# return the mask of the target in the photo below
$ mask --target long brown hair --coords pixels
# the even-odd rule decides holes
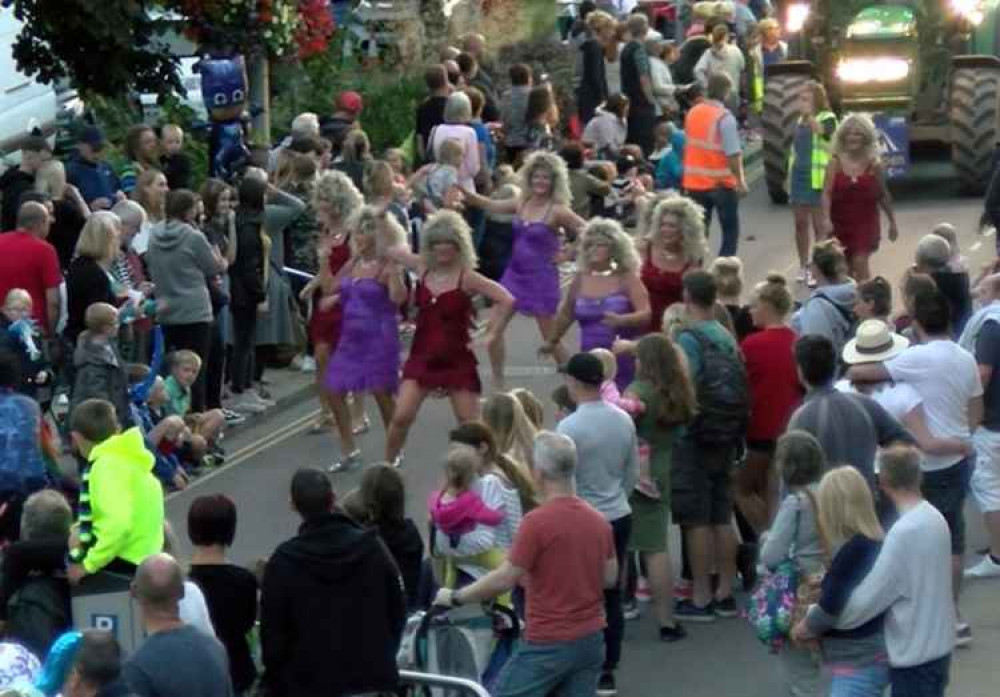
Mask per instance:
[[[697,405],[694,387],[676,345],[664,334],[657,333],[647,335],[640,340],[637,346],[638,365],[636,379],[652,386],[661,397],[658,412],[655,416],[658,424],[668,428],[688,423],[695,417]]]
[[[516,463],[513,459],[499,451],[495,437],[490,427],[480,421],[471,421],[460,425],[450,432],[449,437],[450,441],[465,444],[477,449],[485,447],[484,460],[495,465],[518,491],[523,513],[527,513],[538,505],[537,493],[533,482],[528,475],[526,466]]]

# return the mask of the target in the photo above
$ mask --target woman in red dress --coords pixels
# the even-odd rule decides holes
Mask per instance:
[[[682,302],[682,277],[688,270],[701,267],[708,250],[705,238],[702,208],[688,197],[672,194],[654,199],[648,205],[648,219],[637,243],[642,262],[640,277],[649,294],[651,314],[648,331],[661,332],[664,311],[672,304]]]
[[[889,219],[889,240],[894,242],[899,234],[893,210],[891,197],[886,185],[884,168],[878,153],[878,137],[876,128],[870,117],[852,113],[843,120],[834,137],[834,150],[827,172],[822,200],[827,229],[841,242],[848,262],[851,276],[859,283],[870,278],[869,256],[880,247],[880,207]]]
[[[405,363],[395,411],[387,434],[386,460],[398,466],[406,436],[425,398],[433,394],[448,395],[456,418],[461,424],[478,418],[481,387],[476,358],[470,346],[474,295],[482,295],[492,302],[491,322],[482,342],[486,346],[501,333],[513,311],[514,299],[505,288],[474,271],[476,260],[469,227],[457,212],[442,210],[428,218],[421,233],[420,255],[414,254],[406,247],[398,247],[390,254],[398,261],[416,272],[420,278],[415,295],[418,312],[415,331],[409,357]]]
[[[315,374],[322,412],[311,432],[321,433],[334,426],[341,439],[342,447],[349,447],[348,452],[354,452],[352,424],[336,425],[324,382],[329,357],[335,349],[339,338],[342,310],[341,306],[333,300],[335,278],[350,258],[349,233],[345,222],[364,205],[364,200],[351,180],[343,172],[329,171],[321,176],[314,189],[312,203],[320,228],[317,243],[317,254],[320,264],[320,272],[299,292],[303,300],[313,299],[313,307],[309,323],[309,334],[314,347],[316,366]],[[364,422],[363,405],[359,394],[354,400],[356,416],[354,422]]]

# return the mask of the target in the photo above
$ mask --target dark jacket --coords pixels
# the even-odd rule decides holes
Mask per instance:
[[[75,155],[66,165],[67,181],[78,188],[84,200],[90,205],[99,198],[107,198],[113,205],[116,192],[120,190],[120,181],[111,166],[105,162],[91,163]]]
[[[968,272],[955,272],[946,269],[930,273],[938,288],[948,301],[951,313],[952,335],[957,339],[961,334],[973,310],[972,305],[970,286],[970,280]]]
[[[580,118],[584,125],[592,118],[598,106],[608,98],[603,49],[597,40],[592,38],[584,42],[580,48],[582,55],[582,72],[580,85],[577,92],[577,101]]]
[[[107,400],[114,405],[119,422],[123,430],[134,425],[128,394],[128,378],[122,361],[116,349],[110,344],[102,344],[91,341],[89,333],[85,332],[80,335],[73,358],[74,368],[74,382],[70,397],[70,414],[76,405],[87,399],[96,398]]]
[[[680,49],[679,57],[672,67],[673,76],[676,84],[687,85],[695,82],[694,70],[703,53],[711,47],[711,41],[707,36],[702,35],[691,38],[684,42]]]
[[[37,378],[39,373],[43,373],[51,386],[52,378],[51,367],[44,353],[43,338],[35,325],[32,335],[35,346],[42,354],[33,359],[19,331],[12,331],[12,324],[6,316],[0,314],[0,351],[7,351],[17,356],[20,361],[20,382],[14,387],[17,392],[33,398],[37,398],[38,390]]]
[[[405,600],[399,571],[375,530],[365,530],[340,513],[329,513],[306,521],[300,528],[299,535],[280,545],[268,562],[263,582],[261,621],[261,642],[269,697],[336,697],[355,693],[393,691],[398,680],[396,654],[405,620]]]
[[[264,267],[265,263],[261,233],[264,222],[263,214],[240,212],[237,216],[236,224],[237,250],[235,261],[229,268],[230,282],[230,305],[236,308],[253,308],[267,298],[264,282]]]
[[[2,207],[0,207],[0,232],[13,231],[17,226],[17,217],[21,197],[24,193],[33,189],[35,180],[34,176],[23,171],[18,167],[10,167],[0,177],[0,196],[2,196]]]
[[[71,262],[66,276],[68,315],[67,323],[64,334],[67,341],[75,344],[79,335],[85,328],[85,314],[88,307],[95,303],[107,303],[117,307],[118,301],[112,290],[111,280],[107,272],[91,257],[77,257]]]
[[[377,527],[379,534],[392,556],[401,574],[405,589],[408,610],[413,611],[417,609],[417,601],[425,547],[419,532],[412,519],[406,519],[399,523],[384,523]]]

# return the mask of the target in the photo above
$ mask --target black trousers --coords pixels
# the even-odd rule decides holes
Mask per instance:
[[[606,656],[603,671],[612,671],[616,669],[621,658],[621,647],[624,635],[624,612],[622,604],[622,591],[620,583],[616,583],[614,588],[606,589],[604,593],[605,609],[607,625],[604,632]],[[632,516],[630,514],[611,522],[619,570],[624,568],[632,524]]]
[[[191,407],[193,412],[204,412],[206,407],[206,381],[207,365],[210,357],[212,346],[212,324],[208,322],[199,323],[170,325],[163,325],[166,351],[170,352],[184,349],[193,351],[201,358],[203,367],[192,387]]]
[[[231,374],[232,388],[233,393],[238,394],[252,387],[254,374],[254,361],[257,314],[256,306],[240,307],[232,306],[231,310],[233,341]]]
[[[206,377],[206,409],[221,409],[222,390],[225,372],[226,349],[222,335],[220,322],[217,317],[210,326],[211,338],[211,346],[208,359],[205,367]]]

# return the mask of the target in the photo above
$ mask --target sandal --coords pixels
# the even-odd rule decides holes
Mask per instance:
[[[362,455],[360,449],[356,449],[345,457],[329,466],[327,470],[330,473],[341,473],[350,471],[363,464],[362,461]]]
[[[366,415],[360,424],[352,427],[352,435],[360,435],[368,432],[371,426],[370,421]]]
[[[333,424],[332,417],[328,414],[322,414],[311,426],[309,430],[309,435],[316,435],[329,432],[329,431]]]

